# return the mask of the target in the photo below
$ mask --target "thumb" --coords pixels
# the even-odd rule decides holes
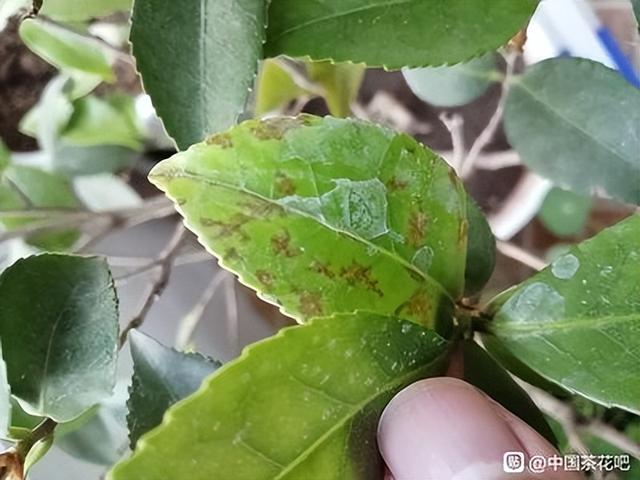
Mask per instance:
[[[536,475],[525,472],[519,476],[513,473],[504,473],[503,458],[506,452],[523,452],[526,466],[528,458],[538,455],[548,458],[559,453],[533,429],[468,383],[452,378],[434,378],[415,383],[395,396],[382,414],[378,431],[378,443],[383,457],[394,480],[479,480],[518,479],[575,480],[581,478],[575,473],[549,471]]]

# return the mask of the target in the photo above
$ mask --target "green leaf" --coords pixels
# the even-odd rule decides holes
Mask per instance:
[[[413,139],[362,121],[303,116],[260,121],[252,120],[158,164],[150,174],[150,180],[175,201],[188,226],[213,253],[222,258],[225,267],[237,273],[243,282],[262,293],[264,299],[281,306],[284,312],[299,320],[363,309],[383,314],[393,314],[431,326],[438,316],[450,321],[451,300],[462,295],[466,247],[466,196],[460,182],[445,162]]]
[[[110,394],[115,383],[117,348],[118,314],[116,293],[106,261],[100,258],[44,254],[20,260],[3,272],[0,278],[0,337],[12,392],[28,413],[50,417],[59,422],[70,421]]]
[[[557,440],[553,432],[547,423],[544,416],[527,394],[491,356],[475,342],[470,340],[464,340],[463,348],[464,379],[481,390],[537,431],[552,444],[557,445]]]
[[[180,2],[160,0],[137,0],[134,6],[131,34],[133,53],[147,93],[151,96],[155,108],[170,135],[181,150],[204,139],[207,135],[224,130],[235,124],[243,110],[261,58],[266,18],[266,2],[262,0],[204,0],[196,2]]]
[[[7,437],[11,423],[11,391],[8,383],[6,365],[2,357],[2,349],[0,343],[0,439]]]
[[[377,423],[382,409],[399,390],[418,379],[443,373],[449,345],[432,331],[413,323],[390,317],[361,313],[315,320],[306,325],[283,329],[280,333],[247,349],[240,358],[227,364],[216,372],[198,392],[169,410],[162,425],[142,438],[134,456],[115,467],[108,478],[115,480],[186,478],[197,480],[232,477],[236,480],[285,479],[297,478],[330,480],[383,479],[383,467],[376,446]]]
[[[638,25],[640,25],[640,0],[631,0],[632,5]]]
[[[556,187],[549,191],[538,214],[540,220],[546,228],[559,237],[564,237],[576,235],[583,231],[591,208],[591,199]]]
[[[135,208],[140,207],[142,203],[142,199],[132,187],[120,177],[110,174],[101,174],[97,175],[85,175],[74,179],[74,185],[76,193],[86,207],[93,212]]]
[[[61,131],[68,123],[73,113],[73,105],[69,95],[71,87],[71,81],[66,75],[58,75],[48,83],[36,105],[27,112],[20,122],[20,131],[37,139],[41,149],[48,153],[55,151]]]
[[[41,14],[59,21],[70,22],[77,22],[89,20],[96,17],[103,17],[119,11],[127,11],[131,9],[132,4],[132,0],[44,0],[40,13]]]
[[[496,243],[495,238],[487,221],[484,215],[478,206],[471,198],[467,198],[468,239],[465,274],[465,296],[470,296],[480,292],[491,276],[495,267],[496,251]]]
[[[136,151],[125,147],[113,145],[78,146],[61,143],[56,146],[52,161],[52,169],[58,173],[68,176],[91,175],[118,172],[132,167],[136,160],[138,155]]]
[[[118,382],[113,396],[105,400],[72,422],[59,425],[56,429],[55,445],[73,457],[98,465],[111,466],[121,458],[128,449],[126,420],[127,410],[126,406],[127,392],[127,385],[123,382]]]
[[[519,286],[497,313],[489,327],[510,353],[539,374],[564,388],[607,406],[616,406],[636,413],[640,412],[640,382],[637,373],[640,338],[637,334],[640,324],[640,284],[637,280],[640,269],[640,251],[637,244],[640,233],[640,217],[633,216],[573,248],[571,252],[558,258],[547,268]]]
[[[32,51],[59,69],[92,74],[98,76],[108,82],[115,80],[115,76],[111,68],[111,60],[104,47],[97,40],[91,39],[50,22],[38,19],[28,18],[21,23],[19,31],[21,39]]]
[[[37,168],[16,165],[12,165],[5,170],[4,177],[5,185],[0,184],[0,208],[11,210],[28,210],[32,207],[41,208],[76,208],[80,205],[74,193],[70,182],[64,177],[41,170]],[[79,239],[79,231],[75,229],[62,229],[53,228],[34,233],[25,238],[26,242],[43,250],[56,251],[62,251],[71,247]],[[4,219],[0,222],[6,229],[11,230],[43,220],[26,216],[22,217],[9,217]],[[49,221],[53,214],[48,217]]]
[[[287,55],[295,57],[309,56],[315,60],[325,60],[363,62],[370,66],[385,66],[396,70],[407,65],[414,67],[457,63],[496,49],[504,44],[524,26],[537,4],[537,0],[493,0],[489,2],[482,0],[401,0],[329,0],[300,4],[299,0],[272,0],[269,9],[269,21],[265,49],[267,56]]]
[[[73,102],[73,112],[66,126],[61,133],[61,140],[67,144],[80,146],[113,145],[125,147],[134,150],[140,150],[142,146],[141,139],[142,135],[138,126],[132,98],[124,95],[113,95],[108,97],[101,98],[94,96],[83,97]]]
[[[544,61],[532,67],[521,77],[515,80],[507,102],[505,114],[505,129],[510,142],[528,167],[558,184],[581,194],[588,194],[596,187],[602,188],[611,196],[627,202],[640,203],[640,136],[637,129],[640,124],[640,91],[627,82],[616,72],[599,63],[581,59],[560,58]]]
[[[366,68],[365,64],[342,63],[334,63],[329,61],[317,62],[307,61],[306,66],[310,80],[321,87],[329,110],[332,115],[338,117],[346,117],[351,115],[351,104],[356,100],[364,75]]]
[[[431,67],[412,69],[403,69],[403,75],[413,93],[422,100],[433,105],[441,107],[451,107],[464,105],[469,103],[482,95],[494,81],[500,80],[501,76],[496,67],[494,54],[490,53],[481,57],[475,58],[468,62],[452,66]]]
[[[183,353],[164,346],[147,336],[134,330],[129,337],[134,368],[129,398],[127,404],[129,411],[127,422],[129,427],[131,448],[134,448],[140,436],[159,425],[166,410],[172,405],[196,391],[204,379],[216,370],[221,364],[196,353]]]
[[[313,94],[295,83],[287,71],[280,66],[278,59],[267,59],[262,62],[258,76],[256,91],[255,115],[257,119],[268,113],[279,110],[285,107],[296,98]]]

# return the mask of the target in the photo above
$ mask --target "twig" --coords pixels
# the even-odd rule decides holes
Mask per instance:
[[[13,238],[23,237],[38,232],[67,227],[81,226],[93,222],[105,222],[111,226],[109,232],[118,228],[127,228],[156,219],[166,217],[175,213],[173,206],[164,196],[156,196],[133,208],[125,209],[119,209],[96,212],[80,209],[61,209],[33,208],[25,210],[0,210],[0,218],[8,218],[31,217],[42,219],[12,230],[0,233],[0,243]]]
[[[459,174],[462,179],[468,178],[473,171],[475,162],[483,150],[493,139],[502,119],[509,91],[511,87],[511,77],[513,76],[517,55],[511,52],[507,52],[504,56],[506,63],[506,72],[502,85],[500,97],[494,113],[485,128],[475,140],[461,166]]]
[[[568,425],[571,430],[581,438],[585,433],[599,438],[613,446],[629,454],[640,460],[640,444],[627,437],[624,433],[605,423],[597,419],[590,419],[586,418],[569,405],[543,390],[518,380],[518,382],[527,392],[542,411],[550,416],[563,425]]]
[[[119,343],[120,349],[126,342],[127,336],[130,330],[140,327],[154,304],[162,294],[167,286],[173,266],[173,261],[185,237],[186,231],[182,223],[178,223],[171,238],[165,247],[160,253],[156,259],[157,264],[161,267],[157,278],[150,286],[149,291],[140,310],[136,316],[130,320],[126,327],[122,329],[120,336]]]
[[[238,316],[237,301],[235,287],[235,279],[231,274],[226,277],[227,281],[225,291],[225,303],[227,311],[227,331],[229,338],[237,351],[239,348],[239,329]]]
[[[498,240],[496,243],[497,250],[504,255],[517,261],[537,271],[541,270],[547,266],[545,261],[522,248],[510,242],[502,241]]]
[[[439,117],[442,122],[450,133],[452,141],[452,146],[453,150],[450,157],[443,157],[451,159],[449,162],[456,172],[460,170],[465,157],[466,151],[464,140],[463,129],[464,121],[462,116],[456,113],[450,115],[444,111]]]
[[[178,329],[176,337],[176,349],[183,350],[187,348],[192,339],[193,335],[209,304],[220,286],[225,279],[227,274],[226,270],[220,270],[214,275],[213,279],[210,283],[194,306],[183,318]]]

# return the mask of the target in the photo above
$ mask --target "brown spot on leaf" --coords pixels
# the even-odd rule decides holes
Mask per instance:
[[[258,280],[266,289],[270,289],[273,285],[273,277],[270,273],[265,270],[257,270],[255,273],[256,277]]]
[[[282,172],[277,172],[275,182],[275,186],[277,193],[281,196],[289,196],[295,194],[296,190],[296,186],[292,179]]]
[[[468,222],[465,220],[461,220],[459,224],[458,233],[458,243],[459,245],[463,245],[467,238],[468,228]]]
[[[227,249],[223,257],[226,262],[234,262],[240,259],[240,256],[236,248],[232,247],[228,249]]]
[[[411,213],[409,218],[408,233],[408,239],[409,245],[416,247],[423,244],[426,232],[427,221],[427,217],[425,213],[420,211],[415,211]]]
[[[322,304],[322,300],[319,294],[310,292],[303,292],[299,298],[299,309],[302,314],[306,317],[313,317],[322,315],[323,309]]]
[[[175,201],[178,206],[182,206],[186,204],[187,203],[187,199],[183,198],[179,198]]]
[[[385,296],[378,286],[378,280],[372,278],[371,267],[360,264],[354,261],[349,267],[343,267],[340,271],[340,276],[344,278],[350,285],[360,284],[365,286],[368,290],[372,291],[381,297]]]
[[[299,255],[301,252],[299,248],[293,247],[291,245],[291,239],[290,235],[288,231],[285,231],[279,234],[278,234],[271,237],[271,244],[273,252],[277,255],[283,255],[287,257],[293,257]]]
[[[392,178],[387,181],[386,185],[389,190],[394,191],[403,190],[408,186],[408,182],[404,180],[399,179],[395,176],[392,177]]]
[[[332,279],[335,277],[335,273],[331,270],[329,265],[325,263],[318,261],[313,261],[310,266],[310,269],[315,272],[327,277],[327,278]]]
[[[458,184],[460,180],[455,171],[453,168],[449,167],[447,172],[450,180],[453,185],[457,185]]]
[[[403,307],[402,309],[406,311],[410,315],[421,318],[426,318],[430,317],[431,311],[431,306],[427,299],[427,296],[424,291],[420,290],[413,294]]]
[[[245,224],[251,220],[251,218],[241,213],[236,213],[227,220],[225,221],[221,221],[206,217],[200,217],[200,224],[205,227],[213,227],[218,230],[212,235],[219,238],[227,238],[237,234],[242,240],[248,240],[249,236],[241,229]]]
[[[233,141],[230,132],[225,132],[223,133],[217,134],[209,137],[205,139],[206,144],[211,145],[215,145],[219,146],[224,149],[233,147]]]
[[[299,127],[304,121],[300,118],[274,118],[256,123],[250,127],[250,132],[259,140],[270,140],[274,139],[279,140],[283,138],[287,131]]]

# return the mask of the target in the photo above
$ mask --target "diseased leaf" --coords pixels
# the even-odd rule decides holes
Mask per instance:
[[[144,334],[134,330],[129,337],[133,362],[133,374],[129,397],[127,404],[129,412],[127,419],[131,447],[134,448],[140,436],[159,425],[166,410],[172,405],[196,391],[204,379],[218,368],[221,364],[196,353],[183,353],[164,346]]]
[[[518,152],[526,165],[536,172],[550,179],[560,186],[568,188],[580,194],[589,194],[595,187],[604,189],[610,196],[627,202],[640,203],[640,97],[640,91],[627,82],[616,72],[596,62],[582,59],[559,58],[544,61],[531,67],[523,76],[515,80],[507,102],[505,114],[505,128],[509,141]]]
[[[496,49],[503,45],[523,27],[537,5],[537,0],[429,0],[327,0],[320,2],[302,2],[295,0],[272,0],[269,9],[269,19],[265,49],[267,56],[287,55],[295,57],[309,56],[315,60],[325,60],[363,62],[370,66],[384,66],[394,69],[410,66],[414,67],[457,63]]]
[[[487,221],[483,213],[477,205],[471,198],[467,198],[468,240],[465,273],[465,296],[470,296],[480,292],[491,276],[495,267],[496,251],[496,243],[495,238]]]
[[[547,195],[540,210],[538,215],[540,220],[551,232],[560,237],[572,236],[578,234],[584,229],[591,207],[591,199],[559,188],[553,188]]]
[[[251,120],[158,164],[150,174],[150,180],[174,200],[187,225],[213,253],[222,258],[225,267],[237,273],[243,282],[259,291],[266,300],[281,306],[284,312],[301,321],[323,315],[365,309],[383,314],[393,314],[432,326],[438,317],[449,323],[451,302],[462,294],[466,251],[466,196],[460,182],[445,162],[413,139],[362,121],[303,116],[259,121]]]
[[[196,2],[180,2],[160,0],[137,0],[134,6],[131,34],[132,50],[147,93],[151,96],[155,108],[165,127],[180,149],[184,149],[213,133],[225,130],[235,124],[243,110],[261,58],[266,18],[266,0],[204,0]]]
[[[253,480],[306,478],[322,480],[383,479],[383,465],[376,448],[376,430],[380,412],[396,392],[416,380],[443,373],[449,345],[435,333],[413,323],[394,318],[361,313],[315,320],[306,325],[283,329],[279,334],[248,348],[240,358],[229,363],[216,372],[198,392],[169,410],[162,425],[142,438],[134,455],[117,466],[108,477],[112,480],[163,480],[168,478]]]
[[[481,390],[537,431],[552,444],[557,445],[557,439],[539,409],[528,395],[494,359],[488,353],[472,340],[464,340],[463,348],[464,379]]]
[[[110,394],[115,382],[118,321],[117,301],[112,279],[106,261],[96,257],[82,257],[48,254],[43,254],[18,261],[0,275],[0,337],[12,393],[29,413],[49,417],[59,422],[70,421]]]
[[[308,74],[311,81],[317,84],[322,88],[324,97],[330,113],[334,116],[339,117],[346,117],[351,115],[351,105],[357,97],[364,75],[366,67],[364,64],[342,63],[335,63],[328,61],[316,62],[308,61],[306,64]]]
[[[469,103],[482,95],[493,82],[500,80],[502,75],[497,71],[494,54],[490,53],[481,57],[475,58],[465,63],[451,66],[416,68],[418,69],[403,69],[403,75],[413,93],[422,100],[435,106],[446,107],[461,106]]]
[[[41,14],[59,21],[70,22],[77,22],[89,20],[96,17],[101,17],[112,14],[119,11],[127,11],[131,9],[132,4],[132,0],[44,0],[39,14]]]
[[[28,18],[21,23],[19,31],[21,39],[35,53],[59,69],[96,75],[106,81],[112,81],[116,79],[111,67],[111,59],[102,45],[96,40],[91,39],[47,21],[32,18]]]
[[[490,328],[510,353],[539,374],[564,388],[607,406],[616,406],[636,413],[640,412],[640,381],[637,375],[640,355],[640,283],[637,276],[640,271],[640,217],[633,216],[573,248],[571,252],[559,257],[548,267],[519,286],[498,311]]]

